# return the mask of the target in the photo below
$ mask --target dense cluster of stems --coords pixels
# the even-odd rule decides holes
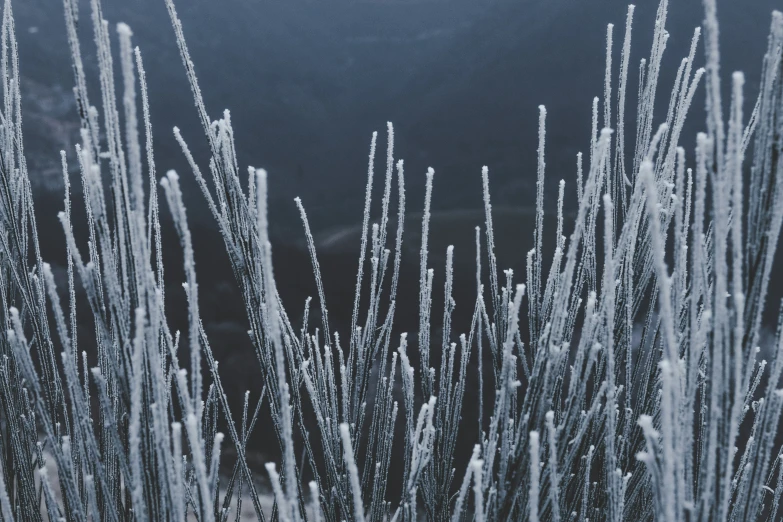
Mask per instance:
[[[534,239],[524,275],[497,268],[488,167],[481,172],[486,222],[475,229],[475,253],[447,249],[445,267],[430,267],[428,241],[435,170],[427,170],[421,229],[418,332],[402,333],[394,326],[397,303],[406,207],[404,162],[395,158],[393,126],[388,124],[380,217],[372,202],[378,135],[371,142],[351,331],[332,331],[314,240],[303,202],[296,198],[312,263],[320,324],[310,325],[310,298],[292,317],[282,303],[274,274],[267,211],[267,172],[239,167],[230,112],[213,122],[206,109],[173,0],[165,0],[208,147],[209,164],[200,166],[177,128],[173,132],[191,168],[187,183],[196,182],[221,233],[244,304],[260,376],[258,387],[246,393],[242,412],[232,410],[200,313],[195,255],[178,174],[157,175],[143,57],[128,25],[118,24],[113,35],[97,0],[89,2],[100,83],[100,105],[91,105],[79,39],[79,1],[63,0],[82,133],[74,151],[61,151],[65,195],[61,221],[67,253],[67,288],[57,288],[52,267],[42,259],[23,140],[19,64],[11,0],[5,0],[0,41],[0,504],[0,521],[239,521],[242,502],[251,503],[258,520],[371,521],[720,521],[781,520],[783,483],[782,409],[783,309],[775,336],[763,336],[771,274],[783,217],[783,14],[774,12],[756,100],[747,117],[743,73],[732,74],[728,104],[723,103],[715,0],[704,0],[705,18],[680,66],[661,122],[659,78],[667,42],[668,0],[660,0],[650,55],[639,61],[636,115],[627,106],[634,7],[629,5],[616,72],[613,24],[607,27],[604,96],[595,98],[588,152],[578,154],[574,182],[559,181],[556,224],[545,226],[546,108],[540,107]],[[172,331],[167,316],[159,193],[163,195],[181,244],[188,331]],[[476,257],[475,296],[471,323],[453,324],[456,255]],[[281,461],[255,470],[246,455],[249,437],[260,425],[272,427],[279,442]],[[690,155],[681,144],[681,132],[698,90],[706,92],[706,126]],[[88,230],[73,231],[69,162],[78,166]],[[95,329],[86,335],[77,332],[77,307],[86,307]],[[563,209],[566,189],[576,193],[575,220],[566,223]],[[436,274],[443,269],[443,310],[433,310]],[[466,432],[479,434],[469,455],[457,454]],[[389,480],[394,455],[403,457],[401,479]],[[466,395],[477,398],[477,419],[464,414]],[[699,47],[704,46],[705,67],[697,68]],[[232,460],[221,459],[221,447],[231,447]],[[553,236],[553,251],[545,249],[545,234]]]

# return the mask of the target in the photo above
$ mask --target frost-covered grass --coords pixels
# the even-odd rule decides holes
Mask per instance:
[[[68,255],[64,304],[50,267],[40,256],[21,122],[18,62],[11,3],[6,0],[2,23],[0,137],[0,312],[3,322],[0,365],[0,511],[2,521],[234,520],[251,505],[259,520],[265,517],[258,477],[267,478],[275,504],[270,518],[283,521],[641,520],[780,520],[783,471],[780,434],[783,327],[772,340],[762,336],[769,283],[783,215],[783,66],[783,14],[774,13],[758,100],[743,100],[744,75],[734,72],[728,97],[722,92],[715,0],[705,0],[705,24],[694,33],[690,54],[681,61],[671,93],[658,84],[666,43],[667,0],[660,1],[652,49],[638,70],[631,51],[632,5],[620,46],[608,26],[604,96],[594,99],[592,133],[569,181],[560,181],[557,223],[543,223],[546,170],[546,109],[540,107],[536,220],[525,275],[498,270],[488,169],[482,171],[485,224],[475,230],[476,292],[471,323],[452,324],[454,249],[448,247],[445,268],[428,264],[430,202],[438,177],[428,170],[421,233],[418,331],[400,334],[395,328],[397,301],[406,199],[403,161],[394,157],[394,133],[389,124],[381,209],[371,201],[378,136],[372,137],[351,330],[332,331],[316,252],[302,201],[297,200],[312,260],[315,299],[286,310],[277,291],[268,232],[266,171],[239,167],[229,112],[214,122],[207,113],[172,0],[166,1],[211,157],[208,166],[196,163],[178,130],[173,132],[192,168],[185,182],[174,172],[157,175],[142,54],[124,23],[113,34],[94,0],[90,12],[100,72],[100,110],[90,103],[77,33],[77,1],[63,0],[82,126],[80,145],[62,154],[65,195],[61,221]],[[197,182],[222,235],[245,306],[258,364],[258,388],[249,391],[242,410],[232,409],[199,314],[197,270],[180,183]],[[182,244],[188,315],[188,331],[171,331],[167,317],[160,212],[169,212]],[[245,454],[251,432],[272,427],[283,457],[258,470]],[[706,90],[706,132],[697,135],[695,152],[679,146],[684,122],[697,89]],[[77,241],[72,224],[68,162],[78,162],[87,218],[86,243]],[[92,315],[97,353],[87,354],[75,313],[84,305]],[[562,208],[566,189],[578,194],[576,219],[565,223]],[[459,454],[468,425],[481,428],[471,454]],[[626,92],[629,74],[641,75],[636,109]],[[478,400],[477,417],[463,415],[466,396]],[[665,121],[654,121],[655,106],[669,101]],[[433,293],[443,291],[445,309],[432,310]],[[320,324],[309,324],[310,305],[320,308]],[[544,251],[544,235],[554,237],[554,252]],[[445,273],[443,288],[433,283],[436,271]],[[705,47],[706,67],[698,68],[700,47]],[[391,475],[392,460],[399,460],[402,473]],[[225,445],[236,458],[220,460]]]

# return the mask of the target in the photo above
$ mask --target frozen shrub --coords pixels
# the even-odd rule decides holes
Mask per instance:
[[[770,347],[759,347],[771,272],[783,217],[783,68],[783,15],[774,12],[757,101],[743,100],[744,75],[733,73],[728,105],[723,103],[715,0],[705,0],[704,43],[698,28],[670,93],[657,93],[666,40],[667,0],[660,1],[651,53],[641,63],[635,132],[625,126],[634,7],[629,7],[619,57],[619,78],[613,74],[614,26],[608,26],[604,97],[595,99],[589,149],[578,156],[574,181],[560,181],[557,223],[544,225],[543,199],[546,176],[546,109],[540,107],[536,221],[524,278],[497,266],[488,168],[482,172],[485,225],[476,231],[476,295],[470,324],[452,324],[454,248],[447,249],[445,268],[427,263],[430,201],[437,184],[433,169],[428,170],[421,233],[418,332],[396,334],[397,300],[405,208],[404,163],[394,158],[394,132],[389,123],[380,217],[375,223],[372,202],[377,135],[372,137],[351,331],[331,331],[317,254],[303,203],[297,200],[311,259],[322,324],[308,325],[309,299],[301,329],[295,327],[277,292],[268,231],[266,171],[239,168],[230,113],[213,122],[205,109],[173,0],[166,1],[211,158],[207,168],[196,163],[178,129],[173,130],[220,231],[244,300],[262,383],[246,397],[242,413],[231,410],[199,311],[198,282],[189,223],[176,172],[157,177],[142,54],[126,24],[116,26],[122,86],[115,86],[113,36],[96,0],[90,10],[100,74],[101,111],[90,103],[77,33],[78,1],[64,0],[65,19],[73,60],[82,141],[75,147],[87,217],[87,244],[77,241],[72,224],[67,155],[63,151],[64,209],[59,215],[67,247],[67,302],[63,304],[50,266],[41,258],[21,124],[19,74],[11,1],[6,0],[2,18],[0,140],[0,311],[4,326],[0,342],[0,521],[238,520],[237,505],[244,498],[262,520],[488,520],[780,520],[783,471],[781,436],[783,322]],[[159,185],[183,250],[188,330],[171,331],[165,305]],[[275,509],[264,513],[258,479],[245,454],[264,402],[268,408],[283,460],[265,465]],[[679,141],[696,89],[706,90],[706,129],[689,155]],[[80,285],[95,327],[95,367],[77,337],[76,286]],[[470,455],[458,455],[457,440],[474,421],[481,428]],[[444,310],[433,310],[434,273],[445,269]],[[575,221],[563,221],[564,190],[579,195]],[[467,393],[478,396],[478,420],[462,416]],[[402,478],[391,480],[392,455],[404,455]],[[654,121],[656,103],[669,98],[665,122]],[[470,373],[492,394],[467,390]],[[554,235],[554,252],[544,252],[544,234]],[[225,445],[237,456],[229,465],[220,456]],[[696,67],[699,45],[705,48],[706,67]],[[390,224],[396,196],[397,226]],[[45,465],[52,458],[57,477]]]

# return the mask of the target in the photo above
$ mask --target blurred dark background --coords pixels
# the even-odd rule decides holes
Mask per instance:
[[[267,168],[270,178],[270,217],[279,289],[291,316],[299,317],[306,297],[316,292],[293,197],[301,196],[317,239],[333,329],[344,333],[350,323],[370,136],[379,131],[375,194],[379,202],[384,166],[386,121],[395,123],[397,158],[404,158],[409,212],[421,211],[426,168],[435,167],[431,266],[436,268],[436,296],[441,294],[446,245],[456,244],[458,311],[470,314],[475,296],[473,227],[482,224],[481,165],[489,165],[493,203],[500,209],[496,224],[499,269],[511,266],[522,275],[524,256],[533,241],[538,104],[547,105],[547,211],[554,210],[559,179],[566,179],[567,206],[574,205],[575,153],[589,150],[592,97],[603,96],[606,23],[614,23],[614,93],[627,7],[626,0],[287,0],[178,0],[177,5],[210,117],[217,119],[225,108],[231,109],[241,172],[249,165]],[[244,308],[217,230],[170,130],[179,125],[203,171],[207,172],[207,149],[163,0],[103,0],[104,16],[112,24],[128,22],[143,53],[148,81],[158,174],[172,168],[180,172],[195,243],[203,319],[233,399],[258,386],[258,371],[246,331]],[[20,50],[26,146],[36,197],[44,258],[62,266],[64,243],[56,212],[63,207],[59,151],[65,148],[73,164],[79,126],[72,94],[73,78],[61,3],[57,0],[23,0],[14,3]],[[767,35],[774,0],[718,0],[724,79],[734,70],[746,71],[746,116],[753,108]],[[656,125],[662,121],[675,73],[704,14],[700,0],[672,0],[667,25],[671,34],[664,59]],[[657,1],[639,0],[635,16],[627,112],[635,115],[639,60],[649,56]],[[181,286],[181,257],[167,210],[163,210],[167,265],[168,312],[174,325],[186,325]],[[400,301],[412,304],[418,291],[416,214],[409,217]],[[81,1],[80,29],[92,103],[100,103],[88,1]],[[682,142],[691,156],[697,131],[704,129],[703,97],[695,99]],[[413,306],[399,314],[399,329],[413,332],[418,317]],[[83,343],[92,328],[85,314]],[[455,320],[455,335],[469,327]],[[700,45],[696,65],[705,63]]]
[[[405,159],[410,205],[420,207],[425,168],[436,168],[434,209],[479,208],[480,167],[489,165],[496,204],[532,206],[537,138],[537,105],[544,104],[548,108],[547,190],[554,195],[560,177],[573,182],[575,154],[589,143],[591,99],[603,95],[604,54],[606,23],[615,23],[615,72],[619,67],[619,53],[625,27],[626,0],[340,0],[318,1],[226,0],[184,0],[177,3],[210,117],[217,119],[225,107],[232,111],[240,164],[266,168],[270,173],[273,227],[280,236],[299,235],[298,218],[292,199],[301,196],[316,232],[360,221],[370,135],[375,129],[384,137],[386,120],[396,124],[397,157]],[[26,0],[15,3],[26,111],[26,130],[37,132],[28,138],[37,183],[50,190],[59,190],[58,149],[72,151],[76,118],[71,93],[73,78],[59,0]],[[206,149],[163,0],[102,0],[105,17],[113,25],[122,20],[131,26],[145,59],[159,173],[175,167],[187,179],[190,175],[170,129],[177,124],[205,169]],[[756,86],[774,0],[719,0],[723,71],[745,70],[750,101]],[[662,89],[668,89],[703,15],[700,0],[671,0],[668,26],[671,35],[664,60]],[[634,113],[639,59],[649,56],[657,0],[641,0],[636,8],[628,107]],[[81,1],[82,52],[92,79],[91,102],[100,103],[88,0]],[[194,183],[185,183],[193,221],[211,226]],[[690,118],[694,131],[703,129],[702,103],[695,102]],[[682,144],[691,149],[696,134],[686,131]]]

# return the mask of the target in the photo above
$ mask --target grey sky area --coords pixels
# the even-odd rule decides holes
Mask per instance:
[[[538,104],[548,108],[547,193],[554,202],[559,178],[567,180],[566,201],[574,200],[575,154],[588,149],[591,99],[602,94],[606,23],[614,23],[614,50],[617,57],[625,28],[626,1],[614,0],[392,0],[344,1],[190,0],[178,7],[210,116],[216,120],[225,108],[232,110],[240,166],[265,167],[270,173],[273,236],[301,236],[293,196],[301,196],[317,233],[360,222],[371,131],[379,130],[379,170],[383,168],[386,120],[395,123],[397,158],[405,159],[410,209],[420,211],[426,168],[435,167],[434,209],[480,208],[480,168],[488,164],[497,204],[532,207]],[[59,148],[73,154],[78,125],[70,90],[73,82],[61,5],[55,0],[27,0],[15,3],[22,73],[29,83],[23,91],[31,155],[38,185],[60,190]],[[159,173],[174,167],[184,175],[184,190],[195,220],[213,224],[170,130],[177,124],[206,171],[206,148],[163,0],[103,0],[104,16],[113,24],[122,20],[131,26],[146,63]],[[749,94],[755,93],[774,0],[723,0],[718,3],[721,27],[722,68],[747,72]],[[699,0],[672,1],[668,25],[671,35],[664,60],[662,86],[672,85],[678,63],[686,55],[694,28],[702,22],[702,6]],[[635,92],[640,58],[648,57],[657,1],[637,1],[629,90]],[[89,20],[89,2],[83,1],[81,8],[84,58],[95,73],[96,61]],[[696,100],[686,137],[703,128],[703,100]],[[91,85],[92,103],[101,103],[97,83]],[[628,107],[631,122],[635,117],[635,107]],[[666,106],[658,99],[662,120]]]

